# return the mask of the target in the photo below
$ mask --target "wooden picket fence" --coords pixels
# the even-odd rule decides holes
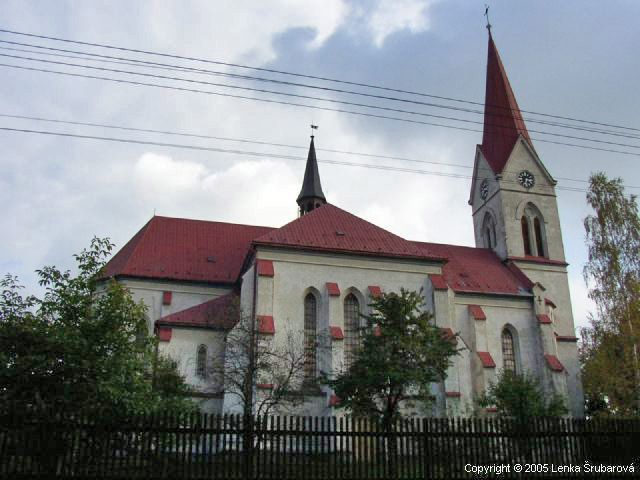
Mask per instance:
[[[556,467],[598,465],[635,466],[632,474],[614,473],[608,478],[640,478],[640,420],[533,419],[525,424],[498,419],[416,418],[396,422],[391,431],[385,432],[376,421],[343,417],[262,417],[245,419],[239,416],[161,414],[109,419],[100,416],[54,413],[46,415],[8,415],[0,417],[0,478],[64,478],[279,479],[345,479],[394,478],[428,479],[483,478],[472,467],[510,465],[510,469],[499,476],[489,473],[485,478],[607,478],[602,472],[558,472]],[[532,471],[514,474],[514,464],[534,466]]]

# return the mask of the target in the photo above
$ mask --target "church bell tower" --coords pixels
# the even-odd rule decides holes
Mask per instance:
[[[297,199],[297,203],[299,207],[299,215],[302,216],[327,203],[321,185],[315,149],[314,142],[314,135],[311,135],[311,140],[306,165],[302,187]]]
[[[483,137],[482,144],[477,146],[469,203],[472,207],[476,247],[493,249],[504,260],[515,258],[546,259],[564,262],[564,253],[555,192],[555,181],[538,156],[532,142],[494,41],[489,29]]]

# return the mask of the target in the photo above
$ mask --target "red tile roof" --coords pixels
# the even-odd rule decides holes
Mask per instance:
[[[381,288],[378,286],[368,286],[368,289],[371,297],[376,298],[376,297],[380,297],[382,294]]]
[[[556,308],[556,306],[554,302],[548,298],[545,298],[544,301],[545,301],[545,305],[548,305],[554,308]]]
[[[456,345],[457,345],[457,337],[456,335],[451,328],[447,327],[441,327],[440,330],[441,330],[442,336],[445,340],[449,340],[451,344]]]
[[[257,260],[257,267],[258,275],[268,277],[274,277],[274,269],[273,262],[269,260]]]
[[[528,291],[531,286],[524,275],[517,275],[501,261],[495,253],[489,249],[420,242],[412,242],[419,246],[423,246],[431,252],[448,260],[442,267],[442,276],[447,285],[455,291],[461,293],[485,293],[518,295]],[[432,281],[438,276],[429,275]],[[434,282],[434,288],[439,288]]]
[[[258,333],[263,334],[275,334],[275,327],[274,320],[272,316],[257,316],[258,328]]]
[[[484,312],[480,306],[476,305],[469,305],[468,310],[469,308],[469,312],[474,319],[479,320],[486,320],[486,316]]]
[[[155,321],[156,325],[161,326],[189,327],[219,329],[229,329],[233,327],[237,321],[237,310],[233,308],[238,297],[233,292],[220,297],[172,314],[165,316]]]
[[[443,266],[442,275],[429,275],[436,289],[451,288],[457,292],[504,294],[521,294],[531,289],[531,282],[513,263],[504,264],[491,250],[449,245],[408,241],[330,204],[326,204],[279,229],[155,216],[107,263],[105,276],[128,276],[172,280],[231,284],[236,282],[252,243],[259,245],[273,245],[304,249],[351,253],[378,256],[405,257],[446,262]],[[273,275],[273,262],[258,260],[258,270],[263,275]]]
[[[485,104],[483,139],[480,149],[495,174],[501,174],[520,134],[533,147],[524,121],[495,44],[491,35],[489,36]]]
[[[331,282],[327,282],[326,285],[329,296],[339,296],[340,294],[340,290],[337,283]]]
[[[409,257],[425,259],[440,260],[439,256],[430,254],[428,247],[421,247],[333,205],[325,204],[320,207],[280,228],[272,230],[253,241],[255,245],[278,246],[311,250],[351,253],[368,255],[398,257]]]
[[[448,290],[448,287],[445,279],[443,275],[437,274],[430,274],[429,277],[435,290]]]
[[[579,339],[575,336],[567,336],[559,335],[556,333],[555,335],[556,341],[561,342],[577,342],[578,340]]]
[[[330,334],[332,339],[335,340],[342,340],[344,339],[344,335],[341,327],[337,326],[330,326]]]
[[[561,372],[565,370],[562,364],[558,358],[554,355],[550,354],[545,354],[544,356],[548,367],[553,371],[557,372]]]
[[[536,316],[540,324],[551,324],[552,322],[549,316],[545,314],[540,314]]]
[[[172,329],[169,327],[163,327],[159,328],[157,333],[158,335],[158,340],[160,341],[164,341],[168,342],[171,340],[172,334]]]
[[[216,283],[235,283],[252,240],[270,231],[272,228],[216,222],[154,216],[109,262],[105,269],[105,276],[127,276],[159,279]]]
[[[477,353],[481,361],[483,367],[486,368],[494,368],[497,366],[496,365],[490,353],[482,351],[478,351]]]

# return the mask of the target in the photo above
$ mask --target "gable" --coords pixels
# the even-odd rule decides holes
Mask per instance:
[[[541,187],[545,193],[549,193],[549,189],[557,184],[536,153],[527,142],[520,138],[515,144],[508,158],[502,173],[502,182],[505,188],[522,188],[518,181],[518,175],[521,171],[526,170],[532,173],[535,177],[536,183],[532,189],[528,190],[535,192],[537,187]]]
[[[338,252],[386,257],[406,257],[424,259],[442,260],[439,256],[431,253],[427,248],[421,248],[401,237],[379,227],[331,204],[326,204],[278,229],[274,229],[253,241],[253,245],[260,245],[308,250]]]

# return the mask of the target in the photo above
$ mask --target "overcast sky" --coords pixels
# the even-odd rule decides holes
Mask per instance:
[[[3,0],[0,12],[0,28],[374,84],[479,102],[484,100],[487,35],[483,14],[485,0],[277,1],[36,2]],[[44,123],[0,117],[0,126],[175,143],[305,157],[310,123],[318,124],[317,148],[411,158],[438,164],[423,164],[319,151],[318,159],[379,164],[464,175],[459,178],[320,164],[322,183],[328,201],[411,240],[473,245],[471,210],[467,202],[476,143],[481,142],[481,133],[296,107],[14,69],[2,66],[0,113],[184,132],[300,146],[302,149]],[[18,275],[29,291],[37,291],[34,270],[48,263],[70,269],[73,255],[88,245],[92,236],[109,236],[119,249],[154,214],[278,227],[295,218],[304,162],[143,145],[124,144],[0,131],[0,205],[0,272]],[[639,128],[640,1],[490,1],[494,37],[521,109]],[[601,170],[633,187],[640,185],[639,157],[533,141],[537,152],[560,186],[583,188],[587,185],[561,178],[586,179],[592,171]],[[581,273],[586,256],[582,221],[589,212],[584,193],[557,190],[576,326],[584,325],[590,307]],[[139,71],[412,110],[479,121],[479,115],[329,92],[171,71],[135,68]],[[258,72],[160,57],[151,57],[0,33],[0,39],[250,75]],[[531,137],[640,153],[638,131],[615,130],[627,136],[608,136],[529,123],[528,128],[631,145],[623,147],[531,133]],[[151,79],[2,57],[0,63],[146,81]],[[75,60],[0,49],[0,53],[128,70],[135,67]],[[157,79],[162,84],[264,98],[275,96]],[[382,111],[280,97],[286,101],[390,115]],[[357,90],[361,88],[292,77],[276,77],[290,81]],[[424,121],[477,129],[480,125],[395,114]],[[1,48],[37,49],[0,43]],[[434,103],[430,98],[391,94]],[[465,109],[474,105],[446,102]]]

